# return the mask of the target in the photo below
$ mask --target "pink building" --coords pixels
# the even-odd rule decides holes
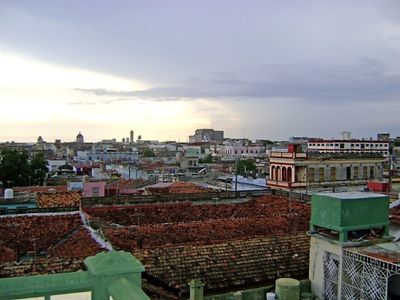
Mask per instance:
[[[83,185],[83,197],[104,197],[105,195],[105,190],[106,182],[102,181],[94,181],[92,182],[84,182]]]

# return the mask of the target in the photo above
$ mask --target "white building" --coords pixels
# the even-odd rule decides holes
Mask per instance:
[[[309,139],[307,145],[308,151],[317,151],[321,153],[380,153],[384,157],[389,157],[389,141],[373,140],[367,140],[351,139],[353,140],[335,139],[328,140],[322,139]]]
[[[58,168],[66,164],[66,161],[64,160],[47,160],[47,165],[49,172],[55,172],[59,169]]]
[[[107,149],[103,151],[78,151],[76,159],[78,162],[106,162],[123,161],[128,162],[137,161],[139,158],[138,151],[121,152],[116,149],[112,149]]]
[[[266,156],[266,147],[261,144],[253,142],[247,139],[233,139],[225,141],[223,146],[219,146],[221,147],[220,151],[220,155],[224,158],[229,157],[240,157],[247,158],[245,157],[253,158]]]

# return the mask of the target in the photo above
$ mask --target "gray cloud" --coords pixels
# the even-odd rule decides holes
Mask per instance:
[[[400,95],[400,75],[387,72],[383,63],[379,61],[365,58],[354,64],[344,65],[297,64],[271,65],[250,69],[244,69],[221,76],[214,74],[209,78],[196,78],[184,81],[180,86],[157,87],[151,89],[135,91],[113,91],[100,88],[92,89],[83,89],[77,88],[76,91],[93,94],[100,97],[119,97],[109,102],[142,99],[156,101],[173,101],[189,99],[220,98],[294,98],[313,101],[318,100],[327,102],[334,101],[374,101],[382,98],[389,99],[394,98]]]

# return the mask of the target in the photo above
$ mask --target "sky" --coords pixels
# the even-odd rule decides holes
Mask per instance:
[[[87,141],[128,137],[130,129],[145,139],[187,141],[197,128],[212,128],[225,131],[225,137],[283,140],[295,136],[338,138],[344,130],[351,131],[353,137],[375,137],[378,132],[389,132],[393,137],[400,136],[400,1],[336,0],[268,0],[240,1],[230,0],[178,1],[34,0],[0,0],[0,141],[35,141],[40,134],[46,141],[73,141],[80,130]]]

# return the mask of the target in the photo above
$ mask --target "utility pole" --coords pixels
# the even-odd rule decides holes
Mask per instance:
[[[238,160],[236,157],[235,163],[235,167],[236,171],[235,172],[235,192],[237,192],[237,185],[238,169]]]

